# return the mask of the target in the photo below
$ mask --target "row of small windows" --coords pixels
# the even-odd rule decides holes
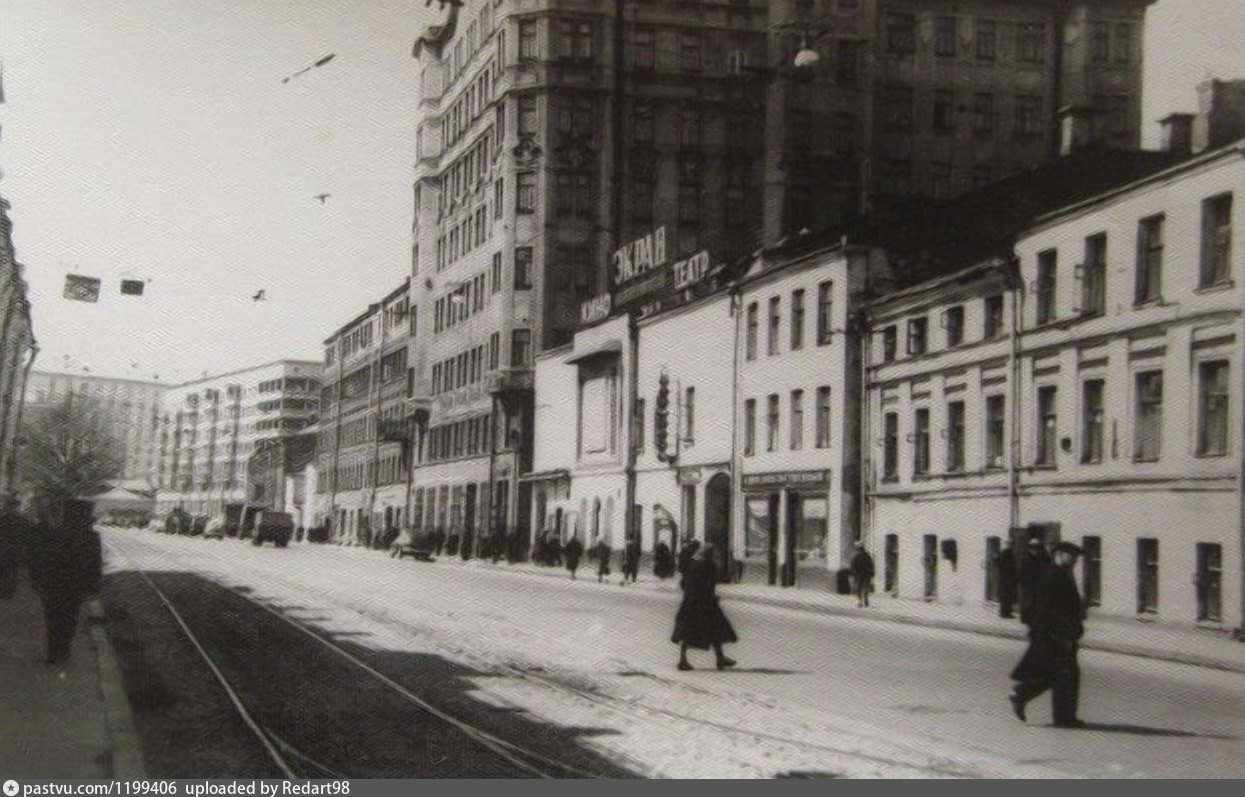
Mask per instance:
[[[830,448],[831,443],[831,387],[822,385],[815,390],[813,442],[816,449]],[[786,448],[793,451],[802,450],[805,444],[805,390],[792,390],[789,395],[787,405],[788,419]],[[776,452],[783,446],[781,438],[781,395],[776,393],[768,396],[765,401],[765,451]],[[757,452],[757,413],[758,409],[757,400],[751,398],[744,401],[743,436],[744,456],[754,456]]]
[[[433,365],[432,374],[432,393],[437,395],[481,382],[486,372],[496,370],[499,365],[500,333],[494,332],[490,337],[487,345],[479,345]]]
[[[825,281],[818,284],[816,315],[816,345],[825,345],[831,342],[834,331],[832,310],[833,282]],[[791,292],[788,309],[790,321],[788,327],[788,345],[790,350],[799,350],[804,347],[805,331],[805,290],[798,289]],[[768,298],[766,350],[768,356],[779,356],[782,346],[782,297],[775,296]],[[746,309],[746,336],[745,355],[747,360],[756,360],[758,353],[759,313],[759,302],[751,302]]]
[[[425,462],[433,462],[465,457],[477,456],[489,453],[492,441],[491,432],[491,416],[483,415],[465,420],[434,427],[429,431],[428,444],[425,454]]]
[[[1004,313],[1005,309],[1004,298],[1001,293],[984,297],[981,341],[997,340],[1005,331]],[[938,316],[940,324],[944,331],[946,348],[953,348],[965,344],[965,305],[957,305],[946,309]],[[907,319],[906,326],[905,353],[910,356],[919,356],[930,352],[929,318],[924,316]],[[882,362],[888,363],[896,360],[898,347],[898,326],[892,323],[881,330],[881,348]]]
[[[488,204],[485,202],[478,205],[457,224],[451,227],[438,238],[436,269],[439,273],[469,253],[484,245],[492,231],[492,221],[497,216],[489,217]]]
[[[886,18],[884,34],[887,54],[912,55],[917,52],[918,41],[929,42],[918,38],[919,27],[925,27],[932,36],[932,50],[937,57],[946,58],[968,55],[983,61],[992,61],[1000,57],[1000,23],[992,19],[977,18],[972,21],[972,38],[961,37],[961,30],[967,21],[953,16],[937,16],[920,26],[916,15],[909,13],[889,13]],[[1132,23],[1097,21],[1090,24],[1089,57],[1095,63],[1129,64],[1133,59],[1132,44],[1134,30]],[[1014,45],[1012,53],[1017,62],[1038,64],[1046,62],[1048,49],[1048,26],[1043,22],[1021,22],[1011,23]]]
[[[447,294],[437,299],[434,304],[434,334],[447,330],[467,321],[471,317],[485,310],[489,296],[500,289],[495,273],[491,275],[494,279],[491,289],[487,284],[491,273],[481,272],[470,279],[459,284]],[[500,264],[500,252],[494,255],[494,272]]]

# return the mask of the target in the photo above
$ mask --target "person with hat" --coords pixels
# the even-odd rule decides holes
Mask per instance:
[[[853,582],[852,586],[858,601],[858,608],[868,607],[872,584],[875,573],[875,565],[871,556],[865,548],[863,542],[859,540],[854,543],[854,553],[849,566]]]
[[[72,640],[77,630],[81,603],[88,598],[99,594],[102,580],[101,539],[93,527],[94,506],[90,501],[72,500],[63,501],[59,522],[53,521],[41,529],[30,549],[29,564],[30,575],[43,605],[47,643],[47,664],[60,665],[70,658]]]
[[[1019,582],[1020,590],[1019,602],[1021,622],[1030,628],[1032,634],[1032,610],[1040,581],[1052,562],[1051,561],[1041,537],[1034,536],[1028,540],[1024,560],[1021,565]]]
[[[1084,606],[1072,573],[1076,558],[1084,553],[1081,548],[1070,542],[1060,542],[1053,548],[1053,563],[1039,581],[1031,611],[1030,645],[1010,676],[1018,682],[1009,699],[1013,712],[1021,721],[1025,721],[1025,707],[1028,702],[1050,688],[1052,692],[1053,726],[1063,728],[1085,727],[1077,715],[1080,673],[1077,658],[1078,642],[1083,633]]]

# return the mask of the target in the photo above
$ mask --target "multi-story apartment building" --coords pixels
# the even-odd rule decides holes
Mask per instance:
[[[418,316],[411,304],[410,278],[325,339],[325,357],[322,369],[321,419],[316,450],[316,503],[320,518],[330,518],[335,539],[349,543],[366,543],[371,533],[402,526],[409,517],[410,456],[419,439],[419,429],[407,421],[412,413],[407,405],[413,390],[416,368],[407,361]]]
[[[782,66],[776,79],[770,79],[766,156],[766,234],[771,240],[784,232],[812,227],[899,196],[951,197],[1033,167],[1058,155],[1058,110],[1070,106],[1095,110],[1102,136],[1119,146],[1136,146],[1139,141],[1144,14],[1152,0],[779,0],[769,3],[772,66]],[[783,79],[781,72],[794,61],[804,64],[797,79]]]
[[[127,488],[150,492],[156,488],[153,475],[157,454],[155,445],[160,414],[161,396],[168,386],[162,383],[139,380],[93,376],[88,374],[55,373],[36,370],[31,372],[27,385],[26,398],[27,406],[34,407],[60,402],[69,393],[90,397],[98,407],[101,416],[108,425],[107,432],[116,444],[116,456],[123,465],[114,480]]]
[[[284,505],[281,495],[259,494],[251,478],[252,465],[259,471],[265,470],[272,451],[281,448],[265,446],[265,442],[291,437],[317,421],[320,388],[319,362],[284,360],[202,379],[165,389],[160,402],[155,466],[157,511],[163,513],[179,506],[192,514],[215,514],[229,505],[260,500],[275,507]],[[252,462],[253,455],[263,448],[263,462]],[[285,484],[280,477],[274,483]]]
[[[8,213],[9,203],[0,197],[0,495],[10,495],[15,487],[15,444],[22,417],[26,385],[33,362],[38,350],[34,336],[26,282],[22,275],[22,267],[17,261],[12,239],[12,228]]]
[[[1086,602],[1100,611],[1190,623],[1239,625],[1242,497],[1242,311],[1245,301],[1238,277],[1245,263],[1231,233],[1245,222],[1237,194],[1245,173],[1245,143],[1191,157],[1156,159],[1131,177],[1103,186],[1095,169],[1065,180],[1082,193],[1024,224],[1012,251],[965,264],[964,271],[883,299],[870,308],[873,337],[868,357],[869,544],[880,554],[886,590],[903,597],[980,604],[996,599],[997,556],[1002,539],[1038,534],[1072,540],[1087,550],[1079,571]],[[1191,116],[1169,117],[1165,138],[1179,156],[1189,143]],[[1096,152],[1094,162],[1105,169],[1110,153]]]

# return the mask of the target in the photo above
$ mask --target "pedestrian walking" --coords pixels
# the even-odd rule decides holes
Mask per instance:
[[[18,501],[12,497],[6,497],[0,510],[0,599],[10,599],[16,592],[20,568],[26,558],[26,552],[31,540],[33,525],[20,511]]]
[[[678,555],[677,560],[677,569],[680,574],[684,573],[696,555],[701,546],[700,541],[693,539],[685,539]]]
[[[1020,620],[1032,630],[1033,610],[1040,581],[1052,562],[1041,539],[1037,537],[1033,537],[1028,540],[1025,559],[1020,570]]]
[[[998,584],[999,612],[1001,618],[1012,618],[1016,602],[1017,576],[1015,552],[1008,537],[999,553],[996,561]]]
[[[583,546],[576,534],[566,544],[564,551],[566,567],[570,571],[572,579],[576,579],[577,575],[577,569],[584,552]]]
[[[85,501],[65,500],[61,522],[49,524],[36,535],[30,547],[30,575],[43,606],[47,639],[47,664],[61,664],[70,657],[72,638],[77,629],[80,606],[84,599],[99,593],[102,575],[101,545],[98,533],[93,530],[93,503]]]
[[[690,647],[703,650],[714,649],[716,665],[719,670],[734,666],[736,662],[725,655],[722,645],[736,642],[738,638],[734,629],[721,609],[716,591],[718,576],[714,545],[707,543],[698,547],[683,573],[680,585],[683,591],[683,597],[677,613],[671,641],[681,646],[677,669],[686,671],[694,669],[686,657]]]
[[[660,579],[664,580],[672,577],[675,571],[675,565],[674,558],[668,544],[663,540],[657,542],[654,548],[654,558],[653,563],[654,575]]]
[[[868,607],[870,595],[873,589],[873,581],[875,574],[875,565],[871,556],[865,548],[862,541],[857,540],[854,545],[855,552],[850,562],[850,567],[853,583],[853,588],[858,601],[858,607]]]
[[[1060,542],[1054,547],[1053,562],[1046,570],[1039,581],[1031,611],[1031,630],[1029,646],[1010,676],[1018,683],[1009,699],[1014,714],[1022,721],[1026,720],[1025,707],[1028,702],[1048,689],[1052,690],[1053,726],[1063,728],[1083,727],[1084,723],[1077,717],[1080,672],[1077,660],[1078,642],[1083,633],[1084,607],[1072,573],[1077,556],[1084,554],[1081,548],[1069,542]]]
[[[603,538],[596,547],[597,568],[598,582],[601,583],[607,580],[611,573],[611,566],[612,548]]]
[[[625,586],[629,578],[633,584],[637,581],[639,565],[641,556],[641,544],[637,535],[631,534],[624,545],[622,561],[622,584]]]

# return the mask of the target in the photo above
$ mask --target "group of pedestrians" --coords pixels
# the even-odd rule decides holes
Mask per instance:
[[[22,513],[16,499],[6,498],[0,508],[0,599],[12,599],[16,594],[20,572],[24,568],[42,604],[46,637],[46,664],[60,665],[70,658],[73,638],[78,628],[81,605],[86,599],[99,594],[102,577],[101,539],[93,527],[94,505],[88,501],[68,500],[59,503],[59,510],[40,521],[32,520]]]

